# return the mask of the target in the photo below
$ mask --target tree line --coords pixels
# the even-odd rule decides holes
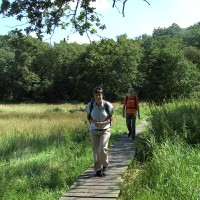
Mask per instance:
[[[92,90],[94,86],[101,85],[105,91],[105,97],[112,101],[120,100],[127,92],[127,88],[130,86],[134,87],[139,97],[144,100],[160,102],[182,96],[188,96],[200,90],[200,22],[186,28],[181,28],[176,23],[166,28],[156,28],[151,36],[145,34],[133,39],[129,39],[125,34],[116,37],[116,41],[112,39],[102,39],[101,41],[88,44],[69,43],[62,41],[53,45],[46,43],[32,37],[23,35],[15,31],[10,32],[9,34],[0,36],[0,84],[1,88],[0,97],[0,101],[14,101],[53,102],[70,101],[74,100],[86,102],[92,97]]]

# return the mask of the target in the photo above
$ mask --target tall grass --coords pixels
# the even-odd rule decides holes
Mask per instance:
[[[29,199],[58,199],[61,195],[74,181],[79,174],[89,166],[92,162],[89,136],[87,132],[87,125],[85,120],[86,114],[82,112],[83,106],[79,109],[73,106],[62,106],[54,105],[49,106],[39,105],[8,105],[4,106],[1,106],[0,121],[1,130],[0,131],[0,178],[0,199],[4,200]]]
[[[85,105],[81,104],[63,104],[59,105],[37,104],[27,104],[11,105],[0,105],[0,166],[0,199],[3,200],[54,200],[59,199],[63,192],[72,185],[77,177],[85,170],[92,165],[92,156],[91,147],[88,129],[89,124],[86,119]],[[115,112],[114,119],[112,123],[112,134],[110,144],[112,144],[122,133],[126,131],[125,121],[121,116],[121,112],[122,106],[117,103],[114,104]]]
[[[132,167],[127,174],[125,178],[125,182],[120,199],[127,200],[131,199],[144,200],[146,199],[151,200],[159,199],[158,200],[178,199],[189,200],[198,200],[200,197],[200,152],[198,148],[193,148],[186,144],[179,141],[173,142],[168,140],[159,146],[156,146],[153,152],[152,159],[143,165],[138,172],[139,167],[136,166],[136,162],[133,161]]]
[[[169,103],[159,107],[151,107],[151,116],[152,132],[155,136],[157,141],[161,141],[166,138],[171,137],[169,138],[178,137],[186,141],[187,143],[192,144],[198,144],[200,141],[200,136],[199,138],[200,131],[199,127],[200,121],[200,102],[193,99],[184,99],[183,97],[183,99]]]
[[[151,115],[151,123],[148,129],[140,135],[136,142],[137,151],[135,160],[132,161],[132,164],[125,176],[125,183],[123,187],[122,193],[119,199],[136,199],[141,200],[146,199],[150,200],[159,199],[183,199],[187,200],[188,199],[195,200],[200,199],[200,151],[200,143],[199,139],[200,131],[199,127],[200,119],[200,105],[198,100],[190,98],[192,99],[182,99],[167,103],[161,106],[150,105]]]

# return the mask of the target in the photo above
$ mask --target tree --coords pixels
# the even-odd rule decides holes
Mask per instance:
[[[47,0],[26,0],[22,1],[14,0],[2,0],[0,13],[7,17],[15,16],[17,20],[22,21],[23,19],[27,19],[27,26],[25,30],[27,34],[34,31],[40,39],[43,37],[43,33],[52,34],[56,27],[60,27],[65,30],[71,24],[73,28],[81,34],[88,33],[88,32],[92,34],[97,33],[96,28],[102,29],[106,28],[104,24],[101,24],[100,19],[100,14],[96,12],[94,7],[95,0],[53,0],[55,1]],[[123,4],[122,12],[123,16],[124,14],[125,5],[128,0],[113,0],[113,7],[116,7],[118,2]],[[148,3],[146,0],[143,1]]]
[[[144,77],[142,85],[143,94],[146,99],[155,101],[160,102],[164,99],[169,99],[172,97],[178,97],[182,95],[189,95],[198,84],[199,86],[199,72],[196,66],[184,56],[182,41],[176,38],[166,37],[147,38],[144,42],[144,57],[140,69]]]
[[[4,69],[0,72],[7,76],[1,76],[3,81],[7,83],[3,86],[6,87],[7,95],[6,95],[8,99],[18,100],[27,99],[31,99],[35,97],[34,95],[40,86],[40,82],[39,71],[41,70],[34,70],[33,65],[36,59],[40,53],[44,51],[45,47],[49,47],[50,45],[29,36],[20,36],[17,34],[10,33],[8,36],[2,38],[1,42],[3,46],[1,54],[0,65]],[[5,39],[5,38],[7,38],[7,44]]]
[[[184,53],[185,57],[193,63],[197,65],[197,66],[200,71],[200,49],[199,49],[196,47],[190,46],[186,46],[184,49]]]
[[[180,34],[182,30],[179,25],[178,25],[175,23],[172,24],[172,25],[167,28],[160,28],[154,29],[152,36],[155,37],[161,36],[165,36],[170,37],[168,36],[175,37],[179,37]]]
[[[77,65],[77,61],[82,53],[85,51],[85,45],[81,45],[76,43],[71,43],[61,42],[60,44],[56,44],[51,51],[55,54],[51,56],[55,59],[51,59],[51,65],[53,70],[54,76],[51,94],[55,101],[61,101],[66,100],[73,99],[76,92],[74,85],[75,73],[76,75],[78,70],[80,74],[81,72],[79,65]],[[49,66],[48,64],[47,67]],[[87,89],[86,87],[85,90]]]
[[[0,100],[3,100],[8,99],[11,93],[10,87],[11,81],[10,76],[11,68],[14,62],[14,58],[15,56],[11,49],[8,47],[1,47],[0,50],[0,85],[1,91],[0,96]]]
[[[199,49],[200,49],[200,22],[197,23],[189,27],[183,32],[182,37],[184,42],[187,46],[191,46],[196,47]]]
[[[135,83],[137,72],[137,66],[139,65],[142,54],[142,50],[139,41],[130,40],[124,35],[118,37],[117,42],[111,39],[107,40],[104,39],[99,42],[94,42],[88,46],[86,50],[82,55],[77,63],[77,72],[74,68],[74,75],[75,77],[74,82],[74,86],[76,89],[76,98],[83,98],[80,100],[88,100],[88,97],[91,96],[93,87],[97,85],[101,85],[105,91],[105,97],[111,100],[115,100],[120,98],[124,93],[130,85],[137,84]]]

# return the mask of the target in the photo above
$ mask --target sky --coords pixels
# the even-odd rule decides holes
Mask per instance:
[[[143,34],[151,35],[154,29],[159,28],[166,28],[174,23],[178,24],[182,28],[186,28],[200,21],[200,0],[147,0],[150,4],[150,5],[143,0],[127,0],[125,7],[125,14],[124,18],[120,12],[122,8],[122,4],[117,3],[118,9],[112,7],[113,0],[97,0],[92,4],[96,7],[96,11],[102,15],[101,22],[106,25],[106,29],[102,31],[98,29],[98,34],[102,37],[116,39],[116,37],[125,34],[131,39],[133,39]],[[68,38],[68,42],[89,43],[89,38],[85,35],[81,36],[77,33],[71,33],[71,28],[66,30],[62,30],[57,28],[54,33],[52,37],[49,34],[44,36],[45,41],[51,43],[58,43],[65,38]],[[3,18],[0,15],[0,35],[4,35],[11,31],[13,27],[21,23],[12,18]],[[90,40],[97,40],[101,39],[98,36],[92,35],[94,36],[90,36]],[[31,36],[35,37],[34,32]]]

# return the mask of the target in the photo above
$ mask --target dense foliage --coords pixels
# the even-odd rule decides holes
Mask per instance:
[[[128,39],[126,35],[118,36],[116,41],[109,39],[102,39],[101,41],[88,44],[69,43],[62,41],[51,46],[49,44],[28,36],[26,36],[12,32],[7,35],[0,36],[0,82],[1,88],[0,101],[43,101],[55,102],[71,100],[88,101],[91,97],[92,90],[95,85],[100,85],[104,87],[106,98],[113,101],[119,100],[127,92],[127,88],[131,85],[135,88],[138,95],[143,99],[150,101],[162,102],[164,100],[168,100],[172,97],[188,96],[200,90],[200,46],[198,41],[200,29],[200,22],[190,27],[183,29],[174,24],[167,28],[161,28],[155,29],[152,36],[143,35],[135,39]]]

